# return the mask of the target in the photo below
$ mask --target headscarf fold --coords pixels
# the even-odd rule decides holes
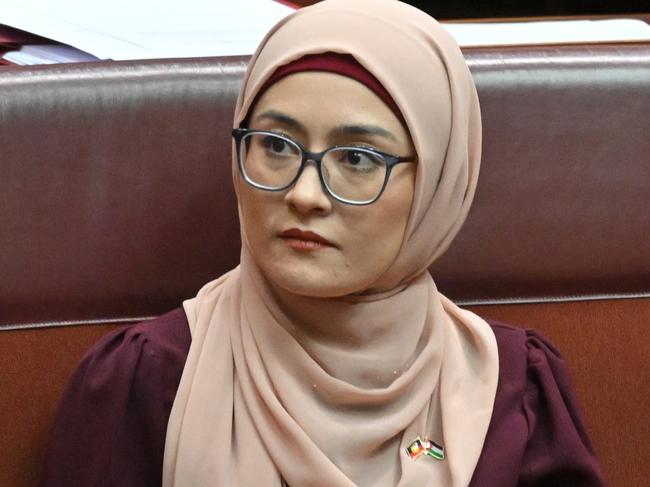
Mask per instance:
[[[308,55],[329,52],[350,54],[384,86],[399,108],[413,140],[418,157],[414,199],[401,249],[393,263],[373,285],[355,295],[324,299],[296,296],[270,285],[252,258],[243,228],[241,262],[237,268],[203,287],[195,298],[184,303],[193,338],[168,425],[163,472],[163,487],[242,486],[281,486],[283,481],[294,487],[319,486],[468,486],[479,457],[492,413],[498,374],[496,339],[488,325],[478,317],[457,307],[439,292],[426,268],[445,250],[464,221],[475,190],[480,160],[480,112],[472,78],[456,43],[432,18],[412,7],[393,0],[327,0],[289,15],[268,33],[251,60],[236,107],[234,125],[242,124],[261,88],[277,68]],[[405,450],[418,436],[427,437],[444,447],[444,461],[425,456],[414,461]],[[233,177],[236,185],[239,177],[233,157]]]

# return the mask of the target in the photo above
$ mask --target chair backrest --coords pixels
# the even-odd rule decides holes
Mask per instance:
[[[98,63],[27,68],[3,68],[0,75],[0,415],[0,470],[0,485],[34,485],[47,432],[61,392],[79,358],[96,338],[110,329],[163,313],[197,292],[201,285],[238,264],[240,242],[235,198],[231,183],[231,124],[235,97],[245,69],[246,58],[202,59]],[[591,434],[612,485],[641,485],[648,477],[641,466],[650,451],[646,405],[650,396],[646,375],[650,297],[650,44],[535,47],[466,50],[465,54],[474,75],[482,104],[484,139],[482,174],[474,206],[452,249],[430,269],[442,291],[486,316],[540,329],[556,343],[567,358]]]

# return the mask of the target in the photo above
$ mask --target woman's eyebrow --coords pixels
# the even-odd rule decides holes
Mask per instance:
[[[341,125],[332,130],[332,135],[378,135],[392,140],[397,141],[396,136],[386,129],[378,126],[366,125]]]
[[[304,127],[299,121],[284,113],[276,110],[271,109],[264,112],[255,117],[255,120],[262,120],[266,119],[278,122],[290,128],[305,132],[304,131]]]
[[[364,135],[377,135],[397,142],[396,136],[388,130],[378,126],[361,124],[353,125],[341,125],[336,127],[331,131],[331,135],[335,136]],[[300,131],[305,132],[305,127],[297,120],[285,113],[272,109],[262,113],[255,117],[255,121],[267,119],[278,122],[290,128]]]

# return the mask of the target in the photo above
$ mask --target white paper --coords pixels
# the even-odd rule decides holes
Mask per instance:
[[[243,55],[252,54],[268,30],[278,21],[294,10],[273,0],[2,0],[0,11],[0,24],[5,24],[64,43],[103,59],[127,60],[133,59]],[[443,24],[462,46],[471,46],[650,40],[650,26],[640,20],[620,19],[622,20],[543,21],[539,22]]]
[[[650,26],[641,20],[627,19],[606,19],[608,20],[552,21],[539,21],[508,23],[447,23],[443,25],[454,37],[461,47],[533,44],[555,44],[597,42],[644,41],[650,40]]]
[[[180,57],[218,56],[251,54],[269,29],[278,21],[293,11],[290,7],[271,0],[45,0],[3,0],[0,9],[0,23],[34,33],[77,48],[103,59],[113,59],[117,60]]]
[[[27,65],[50,64],[78,62],[98,61],[98,58],[85,52],[69,46],[60,44],[50,45],[24,45],[18,50],[7,52],[1,57],[16,65]]]

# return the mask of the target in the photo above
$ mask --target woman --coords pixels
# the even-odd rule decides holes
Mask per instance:
[[[412,7],[390,0],[330,0],[299,11],[273,27],[251,60],[237,104],[234,125],[233,179],[238,198],[242,237],[241,265],[206,286],[183,309],[108,336],[89,353],[74,377],[53,432],[43,485],[281,486],[431,486],[602,485],[600,471],[574,405],[562,363],[553,348],[535,334],[488,323],[453,304],[438,292],[426,268],[446,249],[463,222],[475,191],[480,155],[480,113],[474,84],[457,45],[434,20]]]

